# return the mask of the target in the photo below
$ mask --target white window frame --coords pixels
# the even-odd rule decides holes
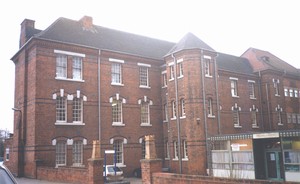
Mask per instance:
[[[56,154],[55,152],[56,160],[55,158],[56,167],[61,166],[66,166],[67,162],[67,156],[66,158],[67,152],[67,145],[66,141],[58,141],[55,146],[56,146]]]
[[[115,139],[113,143],[113,147],[116,152],[115,151],[116,157],[116,165],[119,166],[123,166],[124,164],[124,141],[121,139]]]
[[[168,105],[166,102],[164,105],[164,122],[167,122],[168,120]]]
[[[123,113],[122,102],[119,98],[119,100],[115,99],[113,99],[112,106],[112,125],[123,125]]]
[[[236,104],[232,107],[233,119],[234,128],[241,128],[242,126],[240,124],[240,116],[239,111],[241,111],[241,108],[235,103]]]
[[[66,55],[58,54],[56,57],[56,79],[67,79],[67,73],[68,59]]]
[[[299,98],[299,94],[298,89],[294,89],[294,96],[295,98]]]
[[[181,141],[183,142],[183,160],[188,160],[188,152],[187,141],[185,140]]]
[[[209,98],[208,101],[208,117],[213,118],[216,116],[213,114],[213,102],[212,98]]]
[[[56,123],[66,123],[67,121],[67,101],[66,97],[62,96],[57,96],[56,99]],[[60,118],[60,117],[64,115],[64,119]],[[60,101],[63,100],[62,102]]]
[[[289,95],[290,97],[294,97],[294,93],[293,89],[289,89]]]
[[[210,77],[211,78],[212,77],[211,68],[211,57],[210,56],[206,56],[205,54],[204,59],[204,67],[205,77]]]
[[[284,93],[285,97],[288,97],[289,95],[289,89],[285,87],[284,89]]]
[[[82,98],[80,98],[74,97],[73,100],[73,107],[72,111],[73,123],[83,123],[83,102]]]
[[[170,142],[166,141],[166,155],[165,159],[168,160],[170,159],[170,148],[169,143]]]
[[[174,80],[175,76],[174,64],[169,66],[170,72],[170,77],[169,81],[170,81]]]
[[[123,85],[122,80],[122,63],[116,62],[112,62],[111,67],[111,85]]]
[[[250,99],[256,99],[255,92],[255,81],[249,80],[248,81],[249,95]]]
[[[273,83],[275,92],[275,96],[279,96],[278,97],[280,96],[279,87],[279,83],[280,83],[279,79],[273,79]]]
[[[277,104],[277,108],[276,106],[275,110],[277,113],[276,117],[277,115],[277,123],[280,127],[281,126],[283,125],[282,120],[282,115],[281,117],[282,109],[279,104],[278,106]]]
[[[180,116],[181,114],[180,118],[186,118],[185,105],[185,99],[183,98],[181,99],[180,100],[181,113]]]
[[[142,88],[147,88],[151,87],[149,85],[149,71],[148,67],[144,66],[140,66],[139,69],[139,80],[140,84],[139,87]]]
[[[178,145],[177,141],[173,141],[173,146],[174,150],[173,150],[174,152],[174,156],[173,160],[178,160],[179,156],[178,158]]]
[[[72,65],[72,76],[73,80],[82,80],[82,59],[83,58],[74,56],[72,62],[73,62]],[[80,74],[77,74],[78,73]]]
[[[174,99],[172,102],[171,100],[172,110],[172,118],[170,119],[176,119],[177,117],[176,106],[176,102]]]
[[[166,88],[167,86],[167,73],[168,72],[164,71],[162,73],[162,88]]]
[[[234,97],[239,97],[238,94],[238,79],[236,78],[230,77],[230,82],[231,96]]]
[[[146,153],[146,144],[145,139],[142,139],[141,142],[141,153],[142,159],[145,159]]]
[[[257,118],[257,114],[258,110],[255,106],[254,104],[252,108],[250,108],[251,118],[252,128],[259,128]]]
[[[142,102],[141,105],[141,126],[146,125],[151,125],[150,120],[150,106],[148,102]]]
[[[83,165],[83,141],[79,140],[77,140],[73,142],[72,149],[73,165],[73,166],[78,167],[82,167]]]

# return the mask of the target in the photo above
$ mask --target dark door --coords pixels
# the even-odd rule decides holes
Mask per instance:
[[[266,157],[267,163],[266,161],[267,167],[267,178],[269,179],[282,180],[283,176],[282,169],[281,170],[282,157],[281,152],[273,151],[269,151],[267,152],[266,153]]]

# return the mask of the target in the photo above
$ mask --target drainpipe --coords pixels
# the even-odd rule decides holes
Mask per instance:
[[[217,113],[218,129],[218,133],[220,136],[221,132],[221,128],[220,117],[220,107],[219,94],[218,83],[218,79],[217,66],[216,59],[214,59],[215,71],[215,80],[216,92],[217,108]],[[218,53],[217,56],[215,57],[218,57]]]
[[[177,128],[178,144],[178,152],[179,168],[179,173],[182,174],[182,166],[181,149],[181,136],[180,132],[181,132],[180,122],[178,102],[178,89],[177,72],[177,61],[173,54],[171,55],[174,61],[174,74],[175,90],[176,112],[176,120]]]
[[[263,113],[262,100],[263,100],[261,88],[261,71],[259,71],[258,75],[259,73],[258,87],[260,99],[260,110],[261,108],[260,113],[260,126],[262,126],[262,130],[264,130],[264,125],[263,121],[264,121],[263,117]]]
[[[205,87],[204,72],[203,55],[203,51],[201,48],[201,57],[200,55],[201,59],[200,58],[201,66],[201,70],[200,68],[202,79],[202,90],[203,106],[204,121],[205,133],[205,141],[206,147],[205,145],[206,151],[206,167],[208,170],[209,162],[208,164],[209,160],[208,143],[207,137],[208,139],[208,129],[207,125],[206,108],[206,100]]]
[[[99,142],[101,139],[101,89],[100,85],[101,87],[100,83],[101,85],[100,72],[100,62],[101,50],[99,50],[98,53],[98,118],[99,126],[98,124],[99,128],[98,126],[99,130]]]

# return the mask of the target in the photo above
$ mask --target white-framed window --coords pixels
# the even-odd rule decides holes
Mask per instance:
[[[76,123],[82,123],[82,116],[83,108],[82,110],[83,106],[83,102],[81,98],[74,97],[73,100],[73,122]]]
[[[171,65],[169,66],[170,72],[170,76],[169,80],[174,80],[175,75],[174,66],[175,65]]]
[[[274,90],[275,92],[275,96],[280,96],[279,87],[279,83],[280,83],[279,79],[273,79]]]
[[[282,109],[279,104],[275,109],[275,110],[277,113],[277,124],[281,126],[282,124],[283,126],[282,119],[281,112],[282,114]]]
[[[177,160],[178,158],[178,145],[177,141],[173,141],[174,154],[174,158],[173,159]]]
[[[292,123],[296,124],[297,122],[297,115],[296,114],[292,114]]]
[[[73,166],[82,166],[83,164],[83,141],[79,140],[75,141],[74,141],[72,148],[73,156]]]
[[[65,97],[61,96],[57,96],[56,99],[56,122],[58,122],[62,123],[68,121],[66,120],[67,114],[67,102]]]
[[[162,88],[168,87],[167,86],[167,74],[165,70],[163,73],[162,71]]]
[[[257,118],[257,114],[258,110],[255,106],[254,104],[252,108],[250,108],[251,117],[252,127],[253,128],[258,128]]]
[[[147,102],[142,102],[141,105],[141,124],[150,124],[150,114],[149,103]]]
[[[213,110],[213,102],[212,98],[209,98],[208,101],[208,117],[214,117]]]
[[[204,68],[205,76],[208,77],[212,77],[211,66],[211,57],[207,56],[204,56]]]
[[[164,111],[164,121],[168,121],[168,107],[167,103],[163,105],[165,106],[163,107]]]
[[[112,62],[111,69],[111,75],[112,79],[111,83],[114,84],[121,85],[122,83],[122,64],[117,62]]]
[[[290,97],[294,97],[294,93],[293,89],[289,89],[289,95]]]
[[[231,93],[232,97],[238,97],[238,87],[237,84],[238,86],[237,81],[239,81],[235,78],[230,78],[231,82]]]
[[[176,119],[177,114],[176,111],[176,103],[174,99],[172,102],[171,100],[172,110],[172,119]]]
[[[113,124],[122,124],[122,102],[123,101],[114,99],[112,103],[112,118]]]
[[[300,114],[297,114],[297,123],[300,124]]]
[[[181,141],[183,142],[183,159],[188,160],[188,150],[187,141],[185,140]]]
[[[256,98],[255,95],[255,82],[253,81],[248,81],[248,85],[249,95],[250,99],[255,99]]]
[[[166,159],[170,159],[170,146],[168,141],[166,141],[166,146],[165,144],[166,148],[166,153],[165,157]]]
[[[119,97],[121,96],[117,93],[114,97],[110,97],[109,101],[110,101],[112,108],[112,125],[115,126],[124,126],[123,121],[123,104],[126,103],[126,99]]]
[[[184,77],[183,76],[183,62],[180,62],[176,65],[178,65],[178,72],[179,70],[178,74],[178,78]]]
[[[66,157],[67,149],[67,145],[65,141],[58,141],[56,144],[56,167],[59,166],[65,166],[66,164]]]
[[[181,113],[180,115],[182,115],[179,117],[184,118],[186,117],[185,106],[185,101],[182,97],[182,99],[180,99]]]
[[[232,108],[233,123],[235,128],[239,128],[241,127],[240,122],[239,111],[242,109],[239,107],[238,106],[235,102],[235,104]]]
[[[289,95],[289,89],[288,88],[284,88],[284,93],[285,97],[288,97]]]
[[[78,81],[82,81],[83,83],[83,76],[82,61],[85,56],[85,54],[72,52],[68,51],[58,50],[54,50],[54,52],[56,55],[56,79],[64,80],[68,80],[73,81],[71,80]],[[68,72],[68,65],[70,64],[72,71]],[[70,74],[73,76],[68,76],[68,73]],[[71,64],[71,60],[72,58],[72,62]]]
[[[115,139],[117,140],[114,140],[113,145],[115,151],[116,157],[116,163],[119,165],[124,165],[124,161],[123,148],[123,140],[119,139]]]
[[[78,80],[82,80],[82,58],[80,57],[73,57],[73,79]]]
[[[140,81],[140,87],[149,87],[149,80],[148,67],[142,66],[141,65],[139,69]]]
[[[292,123],[292,114],[290,113],[286,113],[287,119],[287,123],[290,123],[288,124]]]
[[[294,97],[297,98],[299,97],[298,89],[294,89]]]
[[[6,156],[5,154],[6,161],[9,161],[10,157],[10,150],[11,149],[7,148],[6,147],[5,152]]]
[[[58,54],[56,57],[56,76],[57,78],[61,78],[66,79],[67,77],[67,56],[65,55]]]

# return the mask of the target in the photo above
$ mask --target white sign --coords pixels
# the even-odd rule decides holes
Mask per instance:
[[[115,150],[105,150],[105,154],[114,154],[115,152]]]
[[[253,134],[253,139],[257,139],[272,138],[279,138],[279,133],[277,132],[275,133],[267,133]]]

